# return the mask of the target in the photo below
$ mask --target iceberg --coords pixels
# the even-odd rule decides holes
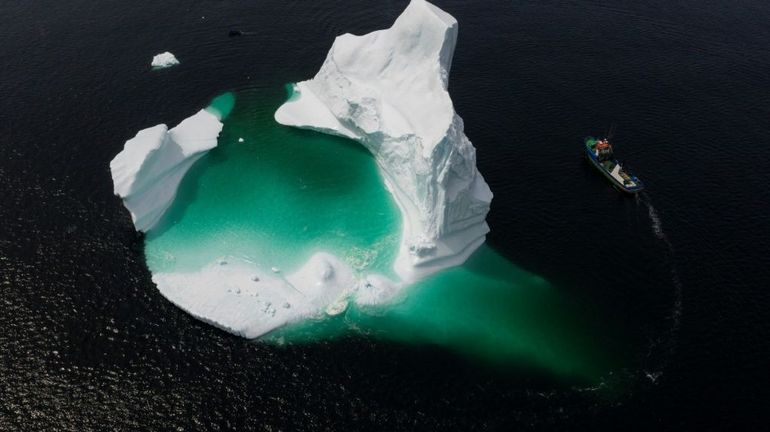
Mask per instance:
[[[129,210],[136,230],[146,232],[155,226],[174,200],[178,186],[186,173],[194,163],[211,149],[217,146],[217,139],[223,127],[220,118],[220,114],[203,109],[194,115],[184,120],[177,126],[169,130],[165,123],[139,131],[136,136],[125,143],[124,149],[109,163],[114,186],[114,193],[122,199],[125,207]]]
[[[179,60],[170,52],[164,52],[154,56],[150,65],[154,68],[166,68],[174,66],[180,64]]]
[[[394,266],[395,273],[405,282],[412,282],[445,268],[461,264],[483,243],[489,228],[485,221],[493,195],[476,166],[475,149],[463,132],[463,121],[455,111],[447,89],[451,64],[458,33],[458,23],[452,16],[424,0],[413,0],[390,28],[359,36],[345,34],[336,38],[322,66],[314,78],[294,84],[292,97],[275,112],[275,120],[282,124],[347,137],[362,143],[375,157],[386,186],[398,205],[403,221],[401,244]]]
[[[294,94],[273,115],[279,123],[347,137],[363,144],[373,155],[387,190],[392,194],[402,216],[402,232],[393,268],[398,281],[364,268],[353,269],[348,262],[328,252],[316,251],[305,264],[285,272],[262,261],[259,265],[242,256],[220,257],[193,271],[154,271],[153,281],[167,299],[196,318],[248,339],[258,337],[286,324],[313,316],[342,314],[351,302],[363,308],[392,302],[409,285],[437,271],[463,263],[483,242],[489,229],[485,220],[493,195],[476,166],[475,150],[463,131],[463,122],[454,109],[447,87],[458,27],[456,19],[424,0],[413,0],[390,28],[362,36],[344,35],[337,38],[318,74],[313,79],[293,85]],[[222,127],[221,116],[204,109],[169,131],[164,124],[140,131],[110,163],[115,190],[129,210],[137,230],[146,231],[154,227],[174,200],[179,183],[194,162],[215,146]]]

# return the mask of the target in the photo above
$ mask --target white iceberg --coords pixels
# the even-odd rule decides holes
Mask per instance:
[[[278,267],[260,266],[237,257],[218,257],[199,271],[155,273],[152,279],[166,298],[195,317],[230,332],[253,339],[287,323],[325,313],[331,316],[344,312],[351,301],[363,307],[392,302],[408,284],[433,272],[462,263],[484,240],[489,229],[485,219],[493,195],[476,167],[475,150],[464,134],[462,120],[455,112],[446,87],[457,35],[457,20],[423,0],[413,0],[391,28],[362,36],[344,35],[337,38],[316,78],[294,85],[295,95],[274,114],[277,122],[353,138],[367,147],[375,157],[387,187],[396,200],[403,217],[403,233],[394,268],[401,281],[393,281],[380,274],[359,274],[341,259],[323,251],[315,254],[298,270],[284,274]],[[115,192],[123,198],[138,230],[146,231],[156,224],[173,200],[180,181],[193,162],[214,146],[222,125],[218,118],[204,110],[167,132],[165,124],[141,131],[111,163]]]
[[[150,65],[155,68],[166,68],[177,65],[181,62],[170,52],[164,52],[154,56]]]
[[[223,125],[217,115],[204,109],[184,120],[177,126],[169,130],[165,123],[139,131],[136,136],[125,143],[124,148],[111,162],[110,166],[114,187],[114,193],[123,199],[124,206],[129,210],[136,230],[146,232],[155,226],[172,203],[176,195],[177,189],[183,177],[193,164],[209,150],[217,146],[217,139]]]
[[[450,69],[458,31],[457,21],[449,14],[423,0],[413,0],[390,28],[360,36],[348,34],[337,37],[320,70],[314,78],[294,85],[294,95],[274,113],[279,123],[347,137],[359,141],[374,155],[388,189],[394,197],[404,218],[400,249],[394,267],[397,274],[407,283],[442,269],[460,264],[483,243],[489,228],[485,221],[492,197],[491,191],[476,167],[475,149],[464,133],[462,120],[455,112],[447,89]]]

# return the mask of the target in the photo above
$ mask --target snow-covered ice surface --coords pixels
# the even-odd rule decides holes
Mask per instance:
[[[388,189],[395,198],[404,219],[400,249],[393,268],[405,282],[414,281],[442,269],[460,264],[482,244],[489,229],[485,221],[492,197],[491,191],[476,167],[475,149],[463,132],[463,121],[455,112],[447,89],[450,69],[459,26],[452,16],[423,0],[413,0],[390,28],[360,36],[345,34],[336,39],[321,69],[313,79],[294,84],[294,96],[277,110],[275,117],[279,123],[344,136],[361,142],[375,157]]]
[[[372,274],[361,277],[339,258],[329,253],[317,252],[300,269],[286,276],[279,272],[261,267],[244,259],[217,260],[195,272],[154,273],[153,279],[162,294],[170,301],[197,318],[226,331],[248,338],[255,338],[288,323],[323,315],[336,315],[344,311],[350,301],[365,306],[380,304],[391,300],[398,291],[399,286],[384,276]]]
[[[394,269],[401,281],[393,281],[384,275],[354,271],[347,262],[327,252],[317,252],[296,271],[264,267],[237,257],[222,257],[193,272],[156,272],[152,279],[166,298],[195,317],[230,332],[253,339],[283,325],[315,316],[341,314],[351,301],[363,307],[391,302],[409,284],[436,271],[460,264],[483,243],[488,229],[485,219],[493,195],[476,167],[475,149],[464,134],[462,120],[455,112],[447,90],[449,71],[457,37],[457,20],[424,0],[413,0],[391,28],[362,36],[344,35],[337,38],[315,79],[295,84],[295,95],[275,112],[277,122],[343,136],[362,142],[374,156],[387,187],[395,199],[403,218],[403,230]],[[172,202],[180,181],[193,162],[215,146],[222,124],[216,116],[204,110],[169,131],[164,124],[141,131],[111,163],[115,193],[123,198],[138,230],[146,231],[155,225]]]
[[[110,166],[114,187],[114,193],[122,198],[124,206],[129,210],[136,230],[146,232],[155,226],[174,200],[179,183],[193,164],[209,150],[217,146],[217,138],[223,126],[217,114],[203,109],[170,130],[163,124],[139,131],[136,136],[126,142],[123,150],[111,161]]]
[[[275,328],[297,319],[315,314],[331,305],[346,303],[350,288],[357,285],[356,277],[348,266],[332,255],[323,252],[313,255],[301,269],[286,277],[260,268],[252,263],[241,260],[224,264],[214,262],[197,272],[187,273],[158,273],[153,275],[153,280],[166,298],[199,319],[235,334],[249,338],[257,337]]]
[[[178,59],[170,52],[164,52],[154,56],[151,62],[151,66],[154,68],[166,68],[174,66],[180,63]]]

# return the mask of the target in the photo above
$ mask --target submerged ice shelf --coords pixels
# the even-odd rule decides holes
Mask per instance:
[[[493,194],[476,168],[475,149],[464,134],[462,119],[456,114],[446,88],[457,36],[457,20],[424,0],[413,0],[391,28],[362,36],[342,35],[336,40],[316,78],[294,85],[295,94],[274,113],[277,122],[351,138],[363,144],[373,155],[385,185],[399,208],[402,220],[400,242],[392,267],[396,277],[388,277],[381,269],[359,268],[322,247],[304,264],[283,273],[245,259],[215,258],[194,269],[153,270],[153,280],[165,297],[195,317],[243,337],[257,337],[287,323],[323,313],[333,315],[344,311],[349,301],[364,306],[388,303],[398,296],[402,288],[440,270],[461,264],[482,244],[489,229],[485,220]],[[138,231],[152,231],[171,204],[182,179],[195,161],[217,144],[223,117],[208,107],[170,131],[163,125],[141,131],[111,163],[116,194],[122,197]]]
[[[390,28],[360,36],[345,34],[336,39],[321,69],[313,79],[294,84],[294,94],[274,115],[279,123],[347,137],[360,142],[374,155],[389,190],[400,208],[403,220],[400,249],[394,266],[399,277],[406,282],[412,282],[442,269],[461,264],[482,243],[489,229],[485,221],[492,197],[491,191],[476,167],[475,149],[463,132],[463,121],[455,112],[447,89],[450,69],[457,37],[458,23],[452,16],[423,0],[413,0]]]

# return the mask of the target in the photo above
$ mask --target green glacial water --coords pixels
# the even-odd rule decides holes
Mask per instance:
[[[220,258],[249,260],[265,268],[277,267],[288,273],[299,267],[317,250],[326,250],[342,258],[359,271],[382,273],[393,277],[392,266],[400,235],[400,214],[380,178],[373,158],[361,145],[349,140],[281,126],[273,120],[273,112],[284,99],[279,92],[252,91],[241,94],[225,124],[218,147],[197,163],[184,179],[175,202],[160,225],[146,236],[146,257],[151,272],[191,271]],[[516,266],[487,246],[482,246],[465,265],[450,269],[410,287],[402,300],[392,305],[363,309],[353,306],[339,316],[310,320],[280,329],[263,338],[272,343],[304,343],[355,332],[402,343],[435,345],[490,364],[527,366],[586,379],[597,378],[615,366],[608,349],[597,342],[602,336],[589,311],[544,279]],[[224,95],[213,102],[210,108],[227,115],[233,103],[232,95]]]

